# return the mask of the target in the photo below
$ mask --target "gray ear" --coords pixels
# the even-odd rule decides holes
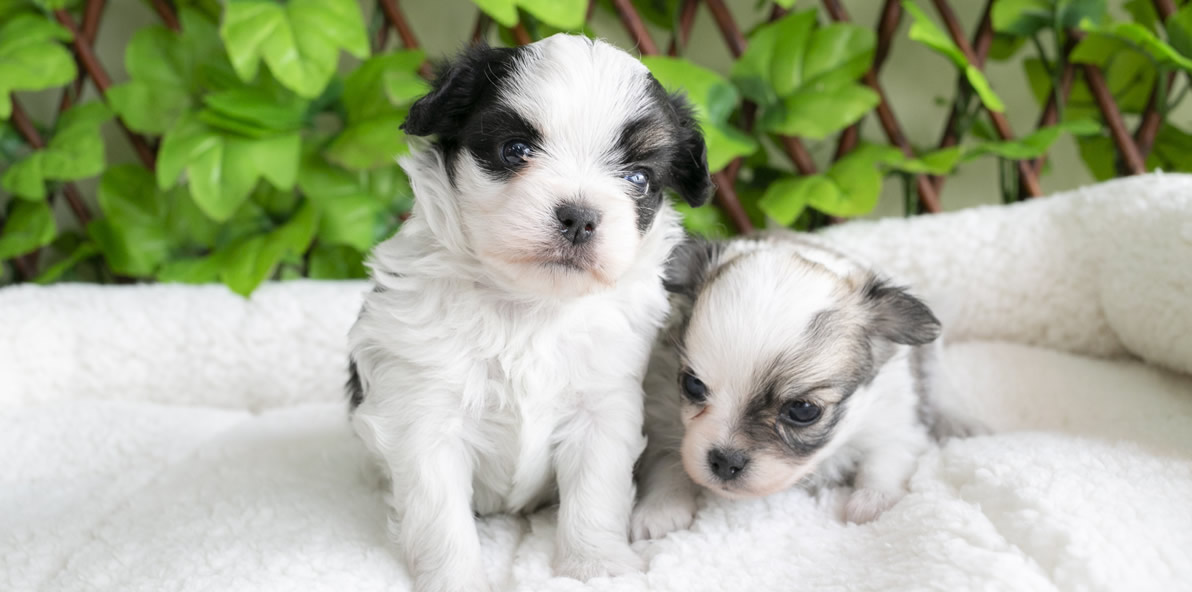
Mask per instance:
[[[697,295],[710,272],[716,267],[722,246],[718,243],[695,237],[688,237],[681,243],[675,247],[667,261],[664,279],[664,286],[669,292],[682,295],[692,299]]]
[[[932,342],[940,336],[942,325],[927,305],[907,292],[904,288],[890,285],[880,278],[871,278],[863,289],[866,304],[870,310],[873,330],[876,334],[895,343],[907,345],[921,345]]]

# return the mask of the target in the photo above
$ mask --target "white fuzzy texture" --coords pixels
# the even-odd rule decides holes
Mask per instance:
[[[1192,379],[1170,371],[1192,372],[1192,176],[1152,175],[1122,180],[1018,206],[841,227],[827,235],[931,296],[957,343],[944,352],[953,378],[996,435],[952,442],[920,459],[907,496],[873,523],[857,526],[838,519],[848,492],[835,490],[816,498],[798,489],[746,502],[703,497],[692,529],[633,546],[649,563],[649,572],[581,583],[551,576],[555,521],[550,511],[523,518],[496,516],[477,522],[488,578],[516,590],[1177,590],[1192,580]],[[367,284],[297,282],[267,285],[247,301],[216,287],[17,287],[0,290],[0,590],[409,590],[405,568],[388,545],[384,495],[358,471],[366,455],[348,425],[342,391],[347,334]],[[1108,360],[1085,355],[1140,358]]]

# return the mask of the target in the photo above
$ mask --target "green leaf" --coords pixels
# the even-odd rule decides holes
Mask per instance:
[[[297,131],[303,127],[310,102],[288,94],[273,93],[263,89],[251,88],[238,88],[208,94],[203,97],[203,101],[209,113],[219,116],[220,121],[240,123],[239,128],[232,131],[240,131],[247,128],[252,131],[252,135],[260,137],[285,132]]]
[[[1098,133],[1101,129],[1100,123],[1090,120],[1078,120],[1065,122],[1040,129],[1022,138],[1016,140],[984,143],[980,144],[969,150],[965,156],[965,160],[985,154],[995,154],[1001,157],[1013,160],[1020,160],[1040,157],[1046,153],[1063,132],[1068,132],[1081,137]]]
[[[822,175],[813,175],[785,179],[771,184],[759,202],[761,209],[771,218],[782,225],[787,226],[794,222],[808,205],[813,201],[823,204],[831,204],[840,201],[839,190],[834,182]]]
[[[1165,26],[1171,47],[1186,57],[1192,57],[1192,4],[1186,4],[1170,17],[1168,19]]]
[[[1080,28],[1090,33],[1097,33],[1117,40],[1141,50],[1161,64],[1172,65],[1192,72],[1192,59],[1184,56],[1158,38],[1152,31],[1137,23],[1113,22],[1102,25],[1095,25],[1085,21]],[[1075,62],[1092,63],[1090,59],[1103,59],[1112,45],[1088,35],[1074,50],[1070,60]],[[1095,44],[1095,47],[1081,48],[1087,44]]]
[[[76,67],[72,54],[58,41],[69,41],[72,37],[67,30],[43,17],[31,14],[20,14],[0,25],[0,120],[7,119],[11,113],[11,93],[15,91],[35,91],[60,86],[74,79],[76,75]]]
[[[775,102],[779,96],[784,96],[794,91],[802,78],[802,69],[807,44],[816,21],[816,10],[809,10],[789,14],[774,22],[757,28],[750,36],[747,50],[732,67],[731,78],[741,88],[745,95],[764,106]]]
[[[130,129],[144,134],[157,135],[164,133],[183,114],[190,108],[192,101],[187,92],[178,88],[157,85],[137,80],[131,81],[110,87],[106,97],[113,109]]]
[[[320,243],[350,246],[361,252],[367,251],[373,246],[376,225],[383,206],[371,195],[353,194],[319,202],[320,220],[317,236]]]
[[[45,178],[42,169],[42,151],[36,151],[21,160],[10,166],[0,179],[0,186],[18,198],[34,201],[44,200],[46,196]]]
[[[816,85],[822,88],[829,88],[847,84],[858,79],[868,71],[872,63],[876,44],[875,34],[871,30],[847,24],[837,23],[815,30],[808,42],[802,70],[803,79],[799,84],[804,87]]]
[[[376,56],[365,61],[344,80],[343,100],[349,123],[356,123],[398,112],[400,107],[425,93],[429,86],[417,75],[418,66],[425,60],[422,51],[403,51]]]
[[[57,232],[53,213],[46,201],[32,202],[23,200],[14,202],[0,235],[0,260],[4,260],[25,254],[52,242]]]
[[[964,68],[966,78],[977,94],[985,107],[992,111],[1001,112],[1005,110],[1004,104],[992,89],[984,75],[976,66],[970,65]]]
[[[1028,39],[1024,37],[1001,34],[995,34],[994,40],[989,51],[989,59],[997,61],[1004,61],[1012,59]]]
[[[681,201],[674,201],[673,206],[682,217],[684,228],[688,231],[699,236],[715,239],[731,237],[732,233],[732,226],[731,222],[720,208],[709,205],[704,207],[694,208]]]
[[[581,28],[585,23],[588,0],[518,0],[518,4],[525,10],[536,18],[551,26],[567,30],[575,30]]]
[[[313,208],[308,203],[286,224],[265,235],[259,235],[244,239],[227,249],[220,275],[221,280],[233,291],[243,296],[248,296],[262,282],[272,274],[281,260],[288,254],[298,255],[305,251],[313,238],[318,218]]]
[[[836,195],[840,198],[833,200],[831,192],[824,192],[822,198],[808,202],[813,208],[830,215],[842,217],[853,217],[869,213],[877,204],[882,184],[882,176],[877,165],[877,158],[871,151],[858,148],[835,163],[826,173],[828,178],[835,182],[839,190]]]
[[[300,149],[300,137],[297,132],[260,139],[235,137],[216,132],[192,115],[182,118],[163,139],[157,165],[157,182],[159,188],[165,189],[174,185],[184,169],[187,173],[190,191],[198,206],[211,218],[218,221],[225,221],[239,208],[262,176],[279,189],[291,189],[296,181]]]
[[[868,87],[856,84],[821,92],[809,90],[798,93],[784,100],[782,111],[768,111],[762,118],[761,125],[766,131],[815,139],[822,139],[856,122],[880,103],[880,96]]]
[[[1050,0],[997,0],[992,7],[992,23],[995,31],[1024,37],[1028,37],[1051,25],[1053,15],[1052,10],[1054,2]]]
[[[963,52],[942,29],[937,26],[912,0],[903,0],[902,6],[905,11],[910,14],[913,20],[909,33],[911,39],[920,42],[939,53],[949,58],[957,67],[964,68],[970,64]]]
[[[141,166],[125,164],[114,166],[108,169],[101,178],[97,194],[99,206],[109,221],[118,226],[131,226],[135,225],[158,226],[164,219],[164,205],[157,191],[152,174]]]
[[[519,21],[516,2],[515,0],[472,0],[477,6],[501,25],[505,27],[514,27]]]
[[[74,268],[81,262],[100,253],[98,247],[92,242],[86,241],[80,243],[68,256],[60,260],[48,267],[32,281],[38,284],[44,285],[55,282],[68,271]]]
[[[42,171],[47,179],[66,180],[75,180],[94,176],[103,171],[105,163],[104,144],[99,128],[101,124],[111,118],[112,112],[101,102],[91,102],[75,106],[63,113],[53,137],[43,152]]]
[[[208,256],[173,260],[165,263],[157,272],[155,276],[158,281],[170,283],[202,284],[216,281],[219,277],[226,252],[220,252]]]
[[[710,123],[702,126],[707,150],[707,159],[709,170],[716,171],[722,170],[734,159],[751,155],[757,151],[760,146],[754,137],[726,124]]]
[[[400,127],[405,118],[405,114],[401,112],[387,116],[368,120],[348,127],[330,143],[325,153],[328,159],[349,169],[362,170],[384,166],[393,163],[397,157],[408,152],[405,136]]]
[[[900,153],[895,157],[882,162],[891,169],[909,173],[920,174],[945,175],[950,173],[960,161],[963,154],[961,147],[953,145],[953,147],[937,150],[913,159],[906,158]]]
[[[1192,173],[1192,163],[1188,157],[1192,152],[1192,134],[1166,122],[1158,132],[1152,153],[1158,160],[1158,166],[1166,171]]]
[[[1155,30],[1160,22],[1159,17],[1152,0],[1127,0],[1123,5],[1123,9],[1130,14],[1134,21],[1151,30]]]
[[[320,244],[312,250],[309,263],[308,276],[315,279],[358,279],[367,277],[367,271],[363,264],[363,257],[361,253],[349,247],[324,245]]]
[[[1077,143],[1079,154],[1089,171],[1098,182],[1114,178],[1116,174],[1116,165],[1115,158],[1116,150],[1112,140],[1105,136],[1077,137]]]
[[[359,5],[353,0],[291,0],[284,5],[268,0],[229,0],[226,5],[220,32],[237,75],[246,82],[256,77],[260,61],[264,61],[278,81],[301,96],[313,98],[319,95],[329,82],[337,67],[339,49],[344,50],[362,59],[369,55],[368,42]]]
[[[110,268],[117,273],[135,277],[144,277],[151,276],[156,268],[168,257],[170,249],[169,238],[162,226],[142,225],[118,226],[108,219],[100,219],[91,222],[86,229],[88,233],[98,246]]]

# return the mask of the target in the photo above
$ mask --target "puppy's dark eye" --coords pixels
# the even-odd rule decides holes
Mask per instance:
[[[683,393],[687,398],[693,402],[698,403],[705,401],[707,397],[707,389],[703,382],[689,372],[684,372],[680,378],[680,382]]]
[[[532,154],[532,150],[529,144],[521,140],[513,140],[504,144],[501,150],[501,158],[507,164],[513,166],[521,164],[527,161]]]
[[[786,406],[781,417],[787,422],[797,426],[806,426],[812,424],[822,416],[822,409],[814,404],[803,400],[796,400]]]
[[[625,175],[623,178],[641,190],[647,189],[650,180],[647,172],[640,170],[636,170]]]

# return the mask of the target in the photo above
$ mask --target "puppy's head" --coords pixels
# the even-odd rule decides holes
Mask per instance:
[[[925,304],[862,266],[830,250],[793,241],[736,241],[726,243],[687,242],[674,252],[668,271],[668,288],[690,299],[689,316],[680,330],[678,348],[682,360],[679,381],[685,430],[681,450],[684,468],[696,483],[727,497],[765,496],[795,485],[833,451],[847,433],[852,395],[870,382],[898,345],[920,345],[935,340],[941,326]]]
[[[637,59],[610,45],[583,37],[560,34],[521,48],[471,47],[444,69],[428,94],[413,104],[402,129],[411,136],[433,136],[432,145],[441,152],[464,241],[484,265],[502,279],[533,291],[564,295],[580,294],[615,283],[634,263],[664,204],[663,189],[671,189],[693,206],[705,203],[711,189],[704,142],[689,107],[680,96],[668,94]]]

